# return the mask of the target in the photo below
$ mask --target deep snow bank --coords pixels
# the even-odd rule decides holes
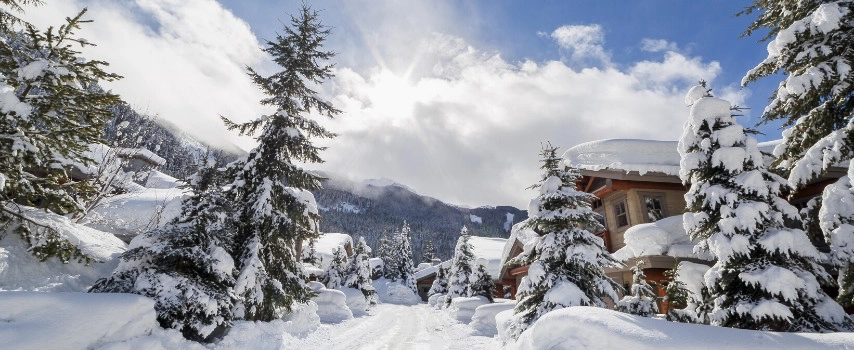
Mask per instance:
[[[512,300],[504,302],[499,302],[478,306],[475,310],[474,314],[471,318],[470,326],[475,330],[476,334],[487,336],[493,336],[497,335],[498,328],[497,327],[496,316],[501,312],[508,310],[513,310],[516,304],[516,300]]]
[[[112,294],[13,292],[1,292],[0,299],[0,347],[11,349],[83,349],[97,347],[111,342],[120,341],[149,334],[158,327],[153,300],[141,296],[130,294]]]
[[[701,325],[676,323],[663,320],[640,317],[596,307],[570,307],[548,313],[522,334],[516,344],[509,344],[508,349],[566,349],[570,348],[589,349],[767,349],[847,349],[854,347],[854,333],[809,334],[803,333],[783,333],[743,330]]]
[[[398,281],[389,281],[383,278],[373,281],[373,285],[377,293],[380,303],[387,303],[405,305],[415,305],[423,302],[419,295]]]

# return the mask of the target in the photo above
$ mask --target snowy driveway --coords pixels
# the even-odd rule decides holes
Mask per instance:
[[[410,306],[387,304],[379,304],[371,313],[372,315],[360,317],[337,324],[331,325],[324,324],[316,331],[301,339],[289,338],[282,348],[334,350],[370,349],[383,350],[406,349],[500,349],[500,343],[494,338],[472,335],[473,329],[467,325],[461,324],[450,318],[447,312],[435,310],[425,304]]]

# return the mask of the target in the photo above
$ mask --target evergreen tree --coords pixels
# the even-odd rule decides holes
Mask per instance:
[[[401,228],[395,232],[389,245],[390,249],[388,256],[389,261],[385,262],[386,277],[392,281],[400,280],[402,284],[406,286],[414,292],[417,292],[416,282],[414,276],[414,265],[411,244],[411,231],[408,224],[404,222]]]
[[[372,273],[370,266],[370,256],[371,250],[365,241],[364,237],[360,237],[354,251],[353,257],[350,259],[350,263],[348,267],[347,277],[345,283],[346,287],[360,290],[370,306],[376,305],[378,300],[377,292],[373,286],[371,277]]]
[[[345,280],[347,277],[347,267],[349,262],[344,249],[339,247],[334,253],[331,263],[323,279],[324,283],[328,289],[340,289],[344,284]]]
[[[850,163],[847,175],[826,187],[821,198],[821,203],[833,203],[829,205],[822,205],[819,211],[819,225],[831,248],[830,263],[839,269],[837,281],[839,289],[837,301],[844,306],[854,305],[854,189],[850,180],[854,174],[854,162]]]
[[[667,306],[666,318],[668,321],[686,323],[697,323],[696,313],[692,310],[687,310],[689,300],[690,292],[686,287],[685,283],[679,279],[679,264],[672,269],[664,272],[664,274],[668,281],[665,291]]]
[[[482,296],[488,299],[490,303],[494,302],[493,291],[495,285],[492,277],[488,273],[485,268],[482,264],[477,263],[477,268],[474,275],[472,290],[472,296]]]
[[[440,263],[437,273],[436,277],[433,282],[429,291],[428,292],[428,296],[439,294],[447,294],[449,289],[449,285],[448,280],[450,273],[449,271],[450,267]]]
[[[432,240],[427,240],[424,244],[421,255],[422,257],[421,261],[424,263],[432,263],[432,259],[436,258],[435,253],[435,249]]]
[[[745,32],[747,36],[760,29],[769,29],[763,40],[769,40],[767,58],[745,75],[743,85],[783,71],[785,79],[777,88],[763,114],[763,121],[784,120],[783,142],[775,148],[774,153],[778,158],[777,164],[789,172],[789,184],[796,189],[824,173],[831,167],[854,158],[854,112],[854,77],[850,73],[850,68],[854,63],[854,52],[848,49],[854,37],[854,1],[757,1],[741,14],[759,14]],[[838,281],[840,292],[838,300],[845,305],[851,305],[854,297],[854,253],[854,231],[848,225],[854,215],[837,209],[840,202],[824,200],[821,210],[827,215],[821,215],[820,225],[830,249],[831,263],[840,270]],[[852,190],[849,176],[825,188],[824,198],[837,198]]]
[[[302,262],[317,266],[321,263],[317,255],[316,248],[316,242],[318,238],[314,237],[309,239],[309,243],[306,249],[302,250],[301,255],[302,253]]]
[[[645,274],[643,271],[643,262],[638,260],[637,265],[631,268],[633,275],[631,290],[631,294],[627,295],[616,304],[616,310],[635,315],[646,317],[651,317],[656,315],[659,311],[656,300],[657,296],[652,286],[647,283]]]
[[[706,286],[714,303],[710,316],[713,324],[729,327],[761,330],[806,332],[850,330],[854,324],[846,316],[842,308],[824,293],[820,285],[830,283],[830,277],[817,262],[820,256],[803,231],[784,227],[784,217],[796,221],[800,219],[798,211],[779,196],[786,181],[766,169],[755,139],[746,135],[745,131],[736,121],[729,102],[711,97],[704,83],[689,90],[686,101],[691,107],[690,119],[686,122],[678,147],[681,158],[680,176],[683,182],[692,185],[686,195],[687,210],[683,218],[686,231],[699,245],[699,249],[709,249],[718,261],[706,274]]]
[[[475,263],[475,258],[473,252],[473,247],[469,241],[470,237],[467,228],[464,226],[461,231],[455,250],[454,254],[451,260],[448,278],[447,304],[451,302],[453,298],[460,297],[470,297],[474,295],[473,288],[477,280],[473,278],[476,270]]]
[[[530,204],[528,226],[539,234],[522,254],[511,260],[511,264],[529,265],[528,275],[521,280],[517,295],[518,302],[514,311],[514,317],[509,327],[509,336],[515,339],[534,322],[547,312],[571,306],[593,306],[606,307],[605,297],[615,301],[620,286],[604,274],[604,266],[615,266],[620,265],[607,251],[601,238],[596,237],[591,231],[601,229],[600,216],[590,208],[590,204],[597,197],[576,189],[576,182],[582,177],[579,170],[562,166],[556,148],[549,144],[541,152],[544,174],[542,180],[532,188],[539,188],[540,195],[533,199]]]
[[[389,239],[387,229],[383,234],[382,238],[380,238],[379,245],[378,257],[383,260],[382,273],[382,277],[387,279],[391,279],[391,266],[395,265],[392,261],[393,255],[392,240]]]
[[[93,45],[75,35],[84,21],[85,9],[57,29],[52,27],[43,32],[5,11],[0,11],[0,105],[0,134],[4,135],[0,144],[0,222],[20,234],[34,255],[41,260],[57,257],[64,262],[74,259],[90,262],[91,258],[80,251],[78,247],[56,230],[28,217],[18,205],[43,209],[60,215],[73,214],[83,210],[83,203],[95,190],[90,181],[71,176],[72,172],[85,169],[93,163],[86,154],[90,144],[100,141],[104,124],[110,116],[108,106],[119,102],[118,96],[97,88],[99,81],[111,81],[121,78],[102,69],[107,63],[98,60],[86,61],[76,48]],[[38,1],[15,1],[5,0],[2,3],[20,11],[20,4],[32,4]]]
[[[318,13],[303,6],[298,16],[292,16],[290,26],[284,26],[284,35],[278,35],[274,41],[267,41],[265,50],[283,70],[268,77],[263,77],[250,68],[249,75],[267,96],[260,103],[277,108],[276,112],[246,123],[237,124],[223,118],[228,128],[237,130],[243,135],[254,135],[260,131],[256,139],[259,145],[230,167],[233,178],[230,191],[233,203],[239,203],[239,211],[236,223],[236,264],[239,271],[235,291],[240,297],[235,307],[235,316],[243,319],[269,321],[281,317],[281,311],[289,312],[295,302],[307,302],[314,294],[307,284],[307,277],[299,261],[302,241],[316,237],[319,217],[314,199],[309,190],[320,188],[322,178],[305,171],[294,163],[322,163],[319,153],[323,148],[312,145],[310,138],[330,138],[335,136],[307,117],[312,113],[332,118],[340,112],[329,103],[320,99],[310,86],[321,83],[332,76],[332,65],[321,65],[333,56],[332,52],[321,51],[322,45],[330,31],[319,22]]]
[[[224,335],[232,323],[232,308],[234,300],[234,262],[228,251],[231,245],[231,238],[225,221],[227,204],[221,190],[222,180],[217,169],[211,164],[189,179],[188,186],[193,195],[183,201],[182,215],[163,228],[147,232],[134,238],[128,249],[121,257],[121,262],[111,276],[97,281],[89,292],[139,294],[154,299],[157,318],[162,327],[179,329],[187,339],[210,342]]]
[[[768,42],[768,56],[752,70],[748,71],[742,81],[742,85],[782,72],[784,79],[772,95],[763,115],[763,122],[784,120],[783,142],[774,150],[778,165],[790,171],[789,182],[796,186],[804,184],[839,162],[851,159],[854,154],[854,118],[854,105],[851,101],[854,90],[854,75],[849,74],[850,67],[854,66],[854,53],[847,48],[854,37],[854,4],[852,0],[820,1],[754,0],[754,4],[743,11],[741,15],[759,14],[743,34],[751,36],[754,32],[767,30],[767,35],[761,39]]]

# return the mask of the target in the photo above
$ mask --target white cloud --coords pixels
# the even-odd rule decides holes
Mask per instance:
[[[662,39],[654,39],[644,38],[641,43],[641,49],[645,51],[652,52],[673,51],[677,51],[678,47],[675,43]]]
[[[572,61],[578,63],[589,63],[590,59],[594,63],[610,64],[610,55],[604,51],[604,33],[602,27],[596,23],[592,25],[565,25],[558,28],[551,33],[551,37],[557,42],[560,47],[570,52]]]
[[[229,148],[236,142],[245,147],[251,145],[251,140],[238,138],[224,128],[219,119],[220,114],[236,120],[248,120],[256,117],[263,111],[258,102],[262,96],[245,74],[244,66],[262,64],[266,58],[249,26],[213,0],[141,0],[122,2],[99,0],[76,0],[72,1],[50,1],[48,5],[28,8],[25,17],[42,28],[61,24],[64,17],[74,15],[86,5],[90,10],[85,18],[94,19],[94,23],[84,24],[80,35],[98,46],[86,49],[84,53],[87,58],[104,60],[110,62],[109,71],[122,75],[124,79],[107,85],[135,107],[169,121],[190,134],[204,141]]]
[[[496,54],[480,51],[459,38],[435,34],[420,60],[438,67],[429,75],[408,79],[387,70],[376,70],[363,74],[347,68],[340,69],[331,90],[345,116],[326,124],[340,135],[328,144],[325,169],[360,178],[387,176],[402,182],[424,193],[450,202],[469,205],[512,204],[524,208],[533,194],[523,189],[539,179],[538,153],[541,141],[549,141],[565,149],[579,143],[602,138],[634,138],[675,140],[688,113],[682,101],[686,89],[700,77],[712,82],[720,72],[719,64],[673,53],[658,61],[639,62],[625,69],[607,68],[575,69],[561,61],[509,63]]]

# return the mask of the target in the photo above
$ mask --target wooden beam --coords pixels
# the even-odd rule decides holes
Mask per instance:
[[[617,180],[612,180],[610,186],[614,190],[644,189],[665,190],[680,190],[687,191],[686,187],[681,184],[671,183],[651,182],[639,181]]]
[[[529,265],[525,265],[510,270],[509,273],[510,276],[515,276],[523,273],[527,273],[528,269],[529,269]]]
[[[590,179],[589,180],[586,185],[584,189],[584,192],[588,192],[589,193],[593,183],[596,179],[596,177],[595,176],[585,177]]]

